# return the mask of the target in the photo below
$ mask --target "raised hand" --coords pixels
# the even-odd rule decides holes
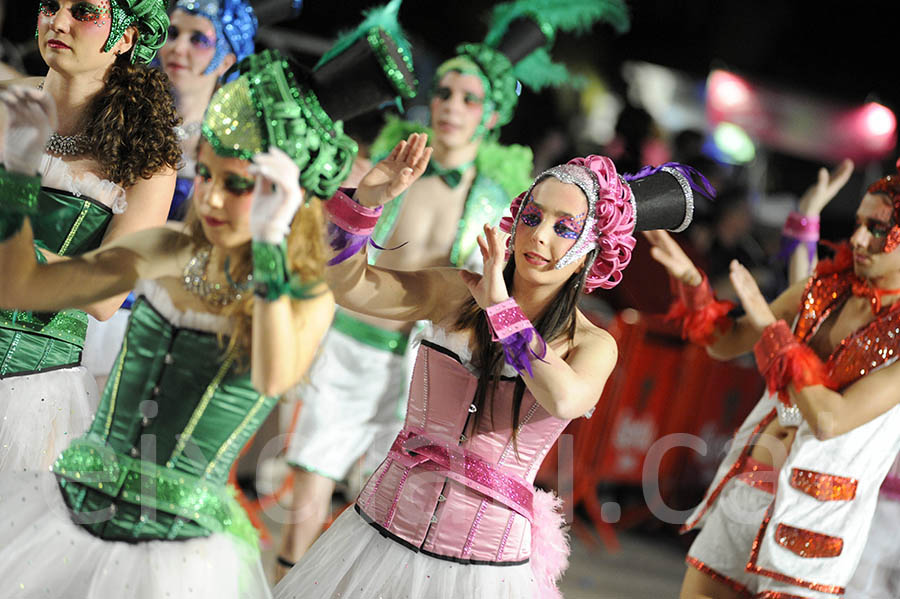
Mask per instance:
[[[250,217],[250,227],[253,240],[276,244],[282,243],[289,232],[294,215],[303,201],[303,192],[299,184],[299,168],[285,152],[273,146],[269,151],[257,154],[253,159],[253,163],[248,170],[257,177]]]
[[[730,264],[730,279],[746,313],[755,328],[762,330],[776,321],[774,314],[760,291],[756,282],[748,270],[735,259]]]
[[[643,232],[646,239],[652,244],[651,255],[655,260],[664,266],[672,277],[687,285],[694,286],[700,285],[703,279],[701,273],[682,249],[667,232],[660,230]]]
[[[417,179],[424,173],[432,152],[432,148],[426,148],[427,134],[413,133],[409,138],[398,143],[387,157],[375,165],[361,181],[354,196],[357,201],[364,206],[372,208],[383,205],[401,194]]]
[[[480,275],[469,271],[461,271],[460,273],[471,294],[479,306],[483,309],[504,301],[510,297],[503,275],[503,271],[505,264],[505,239],[506,235],[497,228],[484,224],[484,236],[479,236],[477,240],[484,263],[484,274]]]
[[[7,112],[7,128],[3,133],[5,137],[4,150],[4,164],[8,171],[34,176],[39,170],[41,159],[50,135],[57,128],[57,112],[52,96],[41,90],[19,86],[14,86],[0,92],[0,99]]]
[[[798,205],[798,211],[808,216],[818,216],[829,202],[836,196],[838,192],[848,181],[853,171],[854,165],[851,160],[845,159],[830,173],[823,167],[819,169],[817,181],[807,189],[801,198]]]

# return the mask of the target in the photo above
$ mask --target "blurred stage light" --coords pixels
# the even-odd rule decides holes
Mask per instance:
[[[753,142],[746,132],[740,127],[732,123],[722,122],[717,125],[713,133],[713,140],[719,152],[718,158],[732,164],[743,164],[752,161],[755,156],[755,147]]]
[[[708,84],[709,102],[715,108],[721,110],[732,110],[737,109],[748,104],[752,96],[749,85],[741,78],[731,73],[720,70],[715,70],[710,74]]]
[[[862,108],[863,118],[863,122],[866,130],[869,135],[880,137],[892,136],[896,129],[896,118],[893,112],[885,106],[871,101]]]

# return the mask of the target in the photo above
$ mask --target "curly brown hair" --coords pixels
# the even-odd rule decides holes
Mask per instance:
[[[148,179],[166,169],[176,170],[181,162],[182,150],[173,128],[180,124],[168,78],[159,70],[140,64],[131,64],[126,55],[119,56],[107,73],[104,87],[92,100],[86,111],[83,127],[91,149],[90,155],[100,166],[102,176],[126,188],[130,187],[140,178]]]
[[[311,200],[300,207],[294,217],[287,239],[287,254],[290,270],[298,275],[300,280],[305,283],[324,280],[326,259],[325,222],[321,201],[308,192],[304,194]],[[224,308],[222,314],[230,319],[232,325],[230,331],[220,336],[220,341],[224,344],[227,334],[227,354],[236,349],[240,350],[241,358],[250,357],[252,320],[255,297],[252,292],[247,292],[241,299]],[[233,281],[244,281],[252,271],[251,243],[248,243],[241,255],[241,259],[235,263],[230,264],[230,275]],[[194,247],[198,249],[210,245],[203,232],[200,220],[192,206],[187,217],[187,229]]]

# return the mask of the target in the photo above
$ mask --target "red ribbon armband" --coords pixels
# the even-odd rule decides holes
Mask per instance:
[[[833,389],[834,385],[824,363],[809,347],[799,342],[794,336],[784,320],[780,320],[765,328],[762,336],[753,348],[759,371],[763,376],[770,393],[777,394],[780,401],[790,407],[792,403],[787,388],[791,384],[797,392],[808,386],[823,385]]]
[[[713,341],[713,337],[716,332],[725,332],[731,327],[732,321],[727,315],[735,306],[734,302],[717,300],[705,274],[700,284],[695,287],[673,278],[673,291],[676,296],[674,301],[665,317],[669,321],[680,321],[682,338],[687,339],[699,345],[710,345]]]

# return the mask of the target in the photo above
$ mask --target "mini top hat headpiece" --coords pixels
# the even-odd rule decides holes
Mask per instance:
[[[381,28],[367,28],[357,35],[352,43],[310,72],[289,61],[277,51],[267,51],[248,57],[235,68],[238,78],[224,85],[214,94],[203,121],[202,135],[218,155],[248,159],[274,145],[287,153],[300,168],[300,183],[310,193],[321,198],[330,197],[349,174],[357,149],[357,144],[344,133],[342,121],[392,101],[414,87],[411,63],[399,49],[401,44]]]
[[[488,133],[487,124],[493,113],[497,112],[498,118],[494,133],[511,120],[518,100],[519,82],[535,90],[548,86],[558,86],[571,81],[570,73],[564,65],[553,62],[549,53],[557,31],[587,32],[595,22],[602,21],[612,24],[620,33],[628,30],[629,22],[626,6],[622,0],[520,0],[498,5],[493,9],[490,29],[483,43],[466,43],[457,47],[457,55],[440,65],[437,71],[435,82],[450,70],[480,76],[485,92],[484,110],[481,123],[475,133],[476,139]]]
[[[591,155],[584,158],[575,158],[563,165],[556,166],[539,174],[529,189],[513,200],[510,217],[502,219],[500,228],[509,233],[508,252],[512,251],[518,226],[533,199],[532,192],[537,185],[549,177],[578,186],[587,198],[587,212],[575,217],[577,234],[573,245],[553,268],[561,269],[597,248],[597,253],[585,281],[584,292],[589,293],[597,288],[611,289],[621,281],[622,273],[629,262],[635,244],[634,231],[666,229],[676,232],[684,231],[693,219],[693,191],[712,198],[716,193],[704,176],[691,167],[672,162],[658,167],[646,167],[633,175],[619,175],[611,159],[603,156]]]
[[[882,194],[887,196],[893,207],[892,216],[892,225],[888,234],[884,250],[886,252],[891,252],[900,246],[900,159],[897,159],[896,166],[897,172],[888,175],[871,184],[867,189],[867,193],[872,194]]]

